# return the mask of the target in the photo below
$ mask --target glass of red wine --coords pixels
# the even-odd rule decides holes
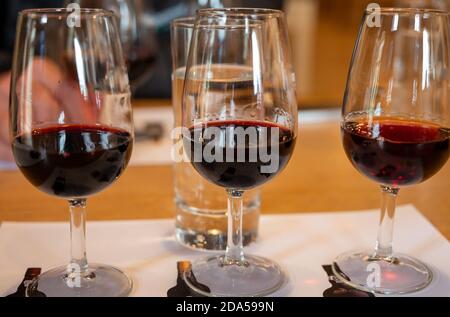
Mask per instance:
[[[209,287],[210,293],[198,288],[186,278],[186,283],[199,294],[210,296],[260,296],[272,293],[279,289],[287,279],[278,264],[265,258],[244,254],[242,243],[243,196],[245,191],[262,185],[271,180],[285,168],[293,152],[296,141],[298,120],[295,86],[295,78],[291,61],[290,49],[283,12],[274,10],[254,9],[205,9],[198,12],[191,42],[182,101],[182,113],[184,133],[183,139],[185,152],[196,171],[207,180],[225,189],[228,196],[228,229],[226,254],[207,257],[193,263],[192,271],[198,282]]]
[[[381,186],[382,204],[378,238],[374,249],[355,251],[343,254],[336,258],[333,264],[333,270],[342,281],[362,290],[383,294],[398,294],[416,291],[425,287],[432,281],[432,271],[424,264],[409,256],[393,252],[393,228],[396,198],[400,188],[424,182],[438,172],[446,162],[450,153],[449,65],[450,60],[449,23],[448,12],[435,10],[417,9],[384,8],[365,13],[352,60],[343,107],[341,128],[343,144],[347,157],[358,171]]]
[[[117,180],[127,166],[132,151],[134,136],[128,77],[119,37],[116,19],[112,12],[96,9],[82,9],[78,12],[64,9],[23,10],[19,15],[12,75],[10,110],[10,125],[13,155],[20,170],[30,183],[44,193],[67,200],[70,206],[71,250],[70,264],[53,269],[42,274],[27,287],[27,296],[43,294],[47,296],[127,296],[132,288],[132,281],[119,269],[104,264],[88,264],[85,246],[86,199],[104,190]]]

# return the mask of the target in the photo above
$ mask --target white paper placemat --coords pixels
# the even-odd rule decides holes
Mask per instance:
[[[290,284],[275,295],[284,296],[322,296],[323,291],[330,286],[327,276],[321,266],[332,262],[333,257],[344,251],[374,245],[378,220],[378,211],[360,212],[321,213],[290,215],[262,216],[259,241],[246,249],[247,252],[267,257],[278,261],[286,270],[290,277]],[[131,274],[135,284],[133,296],[165,296],[168,289],[176,284],[176,261],[181,260],[191,260],[207,254],[185,248],[176,242],[173,235],[174,227],[173,220],[159,220],[157,221],[136,221],[88,222],[88,256],[90,261],[118,266]],[[69,248],[69,225],[65,223],[7,223],[0,225],[0,295],[6,295],[14,291],[22,279],[27,267],[42,267],[44,271],[50,268],[67,263]],[[398,207],[395,231],[395,250],[414,256],[427,263],[434,272],[435,278],[431,285],[425,290],[412,294],[412,296],[450,296],[450,244],[412,205]]]

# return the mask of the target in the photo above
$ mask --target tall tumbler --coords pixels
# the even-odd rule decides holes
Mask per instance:
[[[176,210],[176,236],[179,242],[190,247],[209,250],[225,250],[227,243],[227,199],[223,193],[223,189],[207,181],[197,173],[187,159],[181,159],[185,154],[182,146],[175,146],[182,144],[180,131],[173,133],[174,147],[174,183]],[[181,104],[185,77],[186,62],[188,57],[190,42],[195,20],[193,17],[175,19],[171,25],[171,38],[173,69],[172,78],[172,98],[175,129],[182,126],[182,108]],[[249,191],[244,201],[243,230],[243,241],[246,246],[257,238],[260,209],[260,190]],[[238,76],[245,78],[245,69],[236,73],[236,67],[228,69],[222,69],[221,72],[233,71]],[[219,77],[230,78],[229,74],[214,74],[214,78],[217,78],[218,84],[224,84]]]

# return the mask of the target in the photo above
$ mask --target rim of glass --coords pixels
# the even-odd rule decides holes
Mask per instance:
[[[283,11],[275,9],[263,8],[253,8],[233,7],[228,8],[208,8],[197,10],[197,15],[204,16],[217,14],[218,15],[226,15],[241,16],[245,17],[246,16],[275,16],[277,17],[285,15]]]
[[[211,15],[209,16],[203,16],[197,18],[194,26],[194,30],[230,30],[255,29],[261,29],[263,25],[263,21],[249,18],[248,16],[241,17],[235,18],[237,17],[231,17],[231,22],[228,18],[226,21],[218,21],[225,23],[213,24],[211,23],[210,19],[221,19],[224,17],[221,15]]]
[[[70,10],[66,8],[44,8],[40,9],[26,9],[21,11],[18,15],[25,16],[46,16],[55,17],[66,16],[72,14],[75,10]],[[81,17],[86,16],[94,16],[111,17],[115,16],[114,12],[105,9],[95,8],[80,8]]]
[[[252,19],[254,16],[247,14],[230,14],[232,15],[217,13],[219,14],[214,14],[216,9],[204,9],[208,10],[215,11],[211,14],[200,14],[196,16],[187,17],[183,17],[172,20],[171,25],[172,29],[176,28],[185,29],[193,29],[196,27],[202,29],[206,28],[215,29],[226,29],[243,28],[250,27],[261,26],[260,22],[257,21],[261,19]],[[211,25],[209,19],[227,18],[225,17],[229,17],[230,19],[227,23],[223,24],[215,25]],[[229,23],[230,20],[235,22],[239,22],[244,21],[240,24],[235,24]],[[246,21],[251,20],[254,23],[249,25]],[[269,15],[259,15],[261,16],[270,17]]]
[[[174,19],[171,23],[172,27],[178,27],[189,28],[193,28],[195,23],[196,18],[193,16],[189,16],[191,17],[183,17]]]
[[[450,13],[447,11],[438,9],[426,8],[406,8],[386,7],[381,7],[381,8],[373,10],[369,9],[366,9],[365,12],[366,14],[370,14],[378,11],[379,13],[384,15],[397,14],[430,14],[443,15],[447,15]]]

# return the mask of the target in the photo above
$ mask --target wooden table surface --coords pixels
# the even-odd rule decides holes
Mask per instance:
[[[380,197],[378,186],[359,174],[351,165],[347,159],[342,148],[338,122],[307,124],[300,127],[298,141],[293,158],[282,174],[262,188],[263,195],[262,212],[266,214],[275,214],[359,210],[379,207]],[[88,200],[88,220],[146,219],[169,218],[174,216],[172,170],[170,166],[150,166],[146,167],[129,167],[120,179],[111,188]],[[57,221],[68,220],[67,203],[39,192],[17,171],[0,171],[0,221]],[[398,204],[412,203],[437,227],[446,238],[450,240],[450,164],[447,164],[436,176],[422,184],[400,190]]]

